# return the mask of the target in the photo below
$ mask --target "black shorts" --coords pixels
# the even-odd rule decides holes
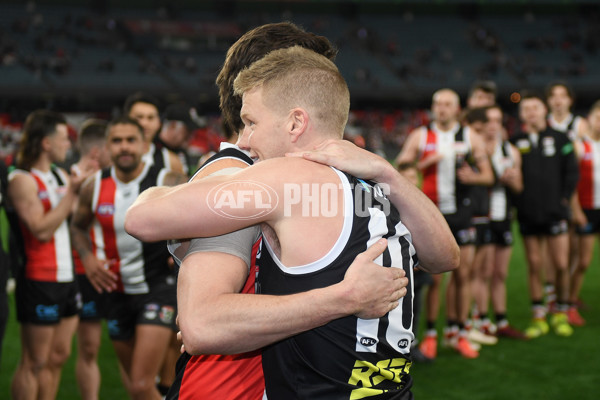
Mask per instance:
[[[545,223],[531,223],[527,221],[519,220],[519,225],[522,236],[557,236],[568,232],[568,223],[566,219],[561,220],[552,221]]]
[[[490,222],[488,217],[473,217],[473,224],[476,232],[476,236],[475,245],[480,246],[486,245],[491,243],[491,239]]]
[[[62,318],[77,315],[81,307],[81,296],[76,282],[47,282],[30,280],[22,277],[17,281],[16,292],[16,300],[17,318],[19,322],[40,325],[49,325],[58,324]]]
[[[471,217],[465,218],[462,217],[458,214],[444,214],[444,218],[445,218],[450,228],[453,235],[459,246],[468,245],[474,245],[476,241],[476,232],[475,228],[472,223]]]
[[[106,301],[106,292],[98,293],[89,281],[85,274],[77,274],[76,278],[81,295],[82,307],[79,313],[80,320],[85,321],[94,321],[99,320],[105,317],[106,307],[105,303]]]
[[[490,243],[495,245],[507,247],[512,246],[514,242],[514,238],[511,227],[511,220],[505,220],[503,221],[491,221],[489,227],[490,237],[491,235]]]
[[[576,227],[576,233],[579,235],[589,235],[597,233],[600,233],[600,209],[592,209],[588,210],[583,210],[588,222],[585,226],[581,227]]]
[[[106,301],[106,317],[110,340],[127,340],[133,337],[136,325],[156,325],[166,327],[176,332],[178,330],[175,321],[177,312],[176,307],[176,287],[173,285],[165,284],[152,288],[150,293],[142,294],[108,293]]]

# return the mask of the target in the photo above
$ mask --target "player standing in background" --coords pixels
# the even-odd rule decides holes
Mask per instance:
[[[35,398],[54,399],[57,393],[63,366],[70,354],[72,339],[76,329],[81,301],[74,276],[70,238],[67,221],[85,175],[70,175],[52,164],[64,161],[71,144],[69,140],[66,121],[62,115],[46,110],[39,110],[31,113],[26,119],[16,164],[17,168],[10,173],[8,191],[9,199],[19,218],[25,248],[26,260],[25,268],[18,272],[16,294],[17,318],[21,325],[21,358],[13,377],[11,389],[13,398]]]

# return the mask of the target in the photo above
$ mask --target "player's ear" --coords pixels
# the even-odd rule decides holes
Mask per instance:
[[[290,112],[288,124],[289,128],[289,135],[290,133],[292,143],[296,143],[303,133],[307,130],[309,121],[309,116],[307,112],[302,108],[293,108]]]

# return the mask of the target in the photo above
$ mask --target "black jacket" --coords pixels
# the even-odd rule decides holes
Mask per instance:
[[[519,221],[534,224],[542,224],[569,218],[569,200],[575,189],[579,178],[579,173],[573,144],[566,135],[549,128],[539,133],[537,146],[533,144],[529,134],[521,133],[514,136],[509,140],[518,148],[521,154],[524,191],[515,198]]]

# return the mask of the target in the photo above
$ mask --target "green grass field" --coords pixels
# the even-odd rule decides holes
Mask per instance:
[[[432,364],[415,364],[411,371],[415,380],[413,392],[416,399],[439,400],[478,400],[532,399],[536,400],[597,399],[600,391],[600,283],[600,257],[597,245],[594,259],[586,277],[581,297],[590,308],[581,312],[588,322],[585,327],[577,328],[572,338],[560,338],[551,333],[539,339],[527,342],[502,340],[495,346],[484,347],[479,358],[474,360],[463,359],[451,350],[441,348],[437,360]],[[530,311],[526,281],[526,269],[521,242],[519,238],[514,249],[508,281],[508,311],[512,324],[519,328],[524,328],[530,320]],[[19,357],[20,349],[17,324],[14,318],[14,300],[11,296],[12,313],[3,345],[2,359],[0,366],[0,399],[10,399],[10,380]],[[121,383],[113,349],[105,332],[99,361],[102,375],[101,399],[119,400],[128,398]],[[63,400],[79,399],[74,372],[74,356],[64,368],[58,399]],[[440,327],[443,322],[440,317]]]

